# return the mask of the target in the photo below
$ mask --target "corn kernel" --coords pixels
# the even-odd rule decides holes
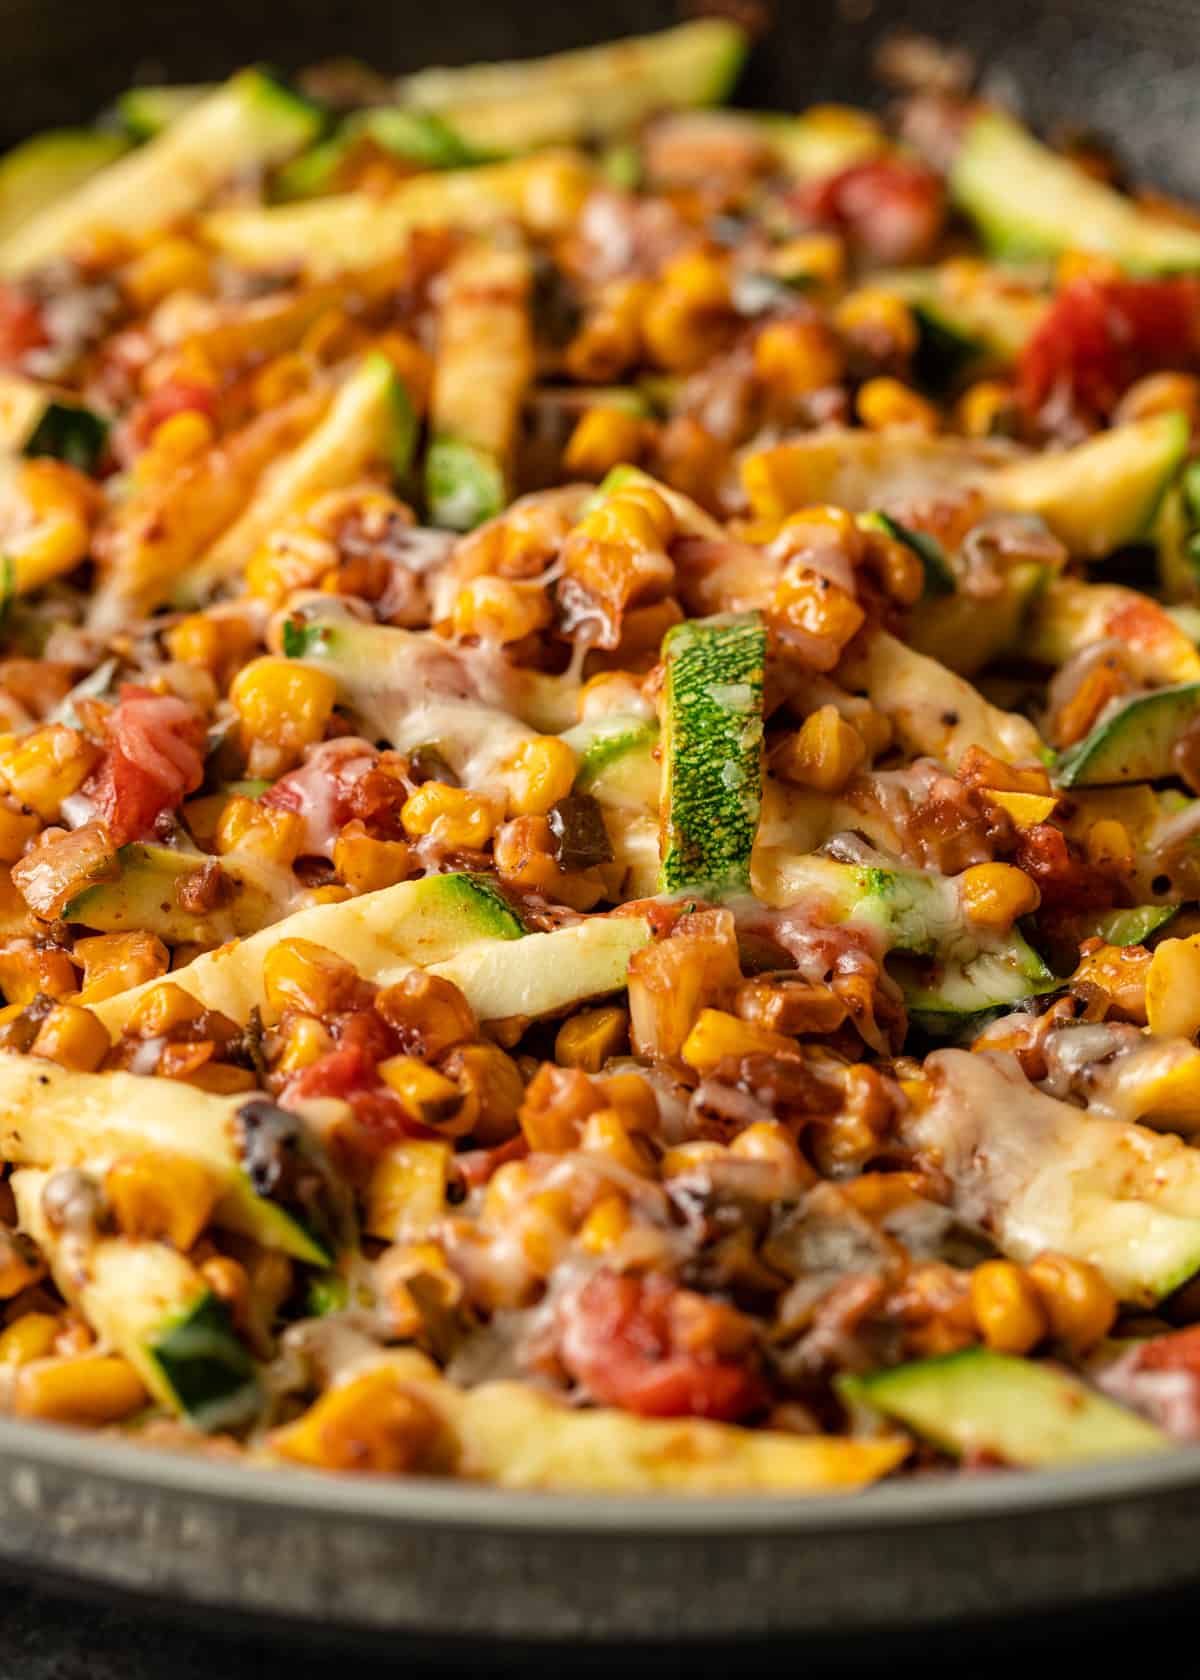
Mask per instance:
[[[544,1062],[526,1088],[519,1114],[520,1127],[531,1150],[558,1153],[577,1147],[582,1126],[588,1116],[602,1106],[602,1100],[586,1075],[581,1070],[560,1068]]]
[[[641,321],[642,335],[649,357],[667,372],[690,373],[702,366],[720,348],[735,317],[733,313],[727,259],[698,249],[681,254],[667,265],[647,302]]]
[[[550,1188],[536,1192],[527,1198],[522,1207],[519,1222],[520,1244],[525,1262],[536,1276],[545,1278],[555,1269],[572,1235],[573,1223],[570,1193],[563,1189]]]
[[[1200,934],[1183,938],[1167,939],[1156,947],[1146,976],[1145,997],[1148,1024],[1152,1033],[1159,1036],[1193,1038],[1200,1029]]]
[[[78,1002],[91,1006],[119,993],[157,978],[166,973],[170,959],[164,943],[150,933],[138,932],[97,935],[75,941],[73,957],[83,963],[83,979]]]
[[[1109,1331],[1117,1315],[1118,1304],[1114,1292],[1097,1267],[1088,1262],[1044,1252],[1027,1267],[1027,1274],[1049,1319],[1053,1336],[1078,1354],[1098,1343]]]
[[[374,1001],[376,1010],[399,1034],[405,1050],[433,1061],[455,1046],[479,1037],[478,1022],[463,993],[448,979],[415,970],[378,993]]]
[[[136,310],[147,311],[174,292],[183,291],[203,292],[208,288],[211,270],[211,259],[208,253],[190,240],[180,236],[158,238],[126,267],[120,277],[122,289]]]
[[[916,321],[908,304],[896,294],[883,288],[864,287],[848,294],[839,304],[834,313],[835,324],[840,332],[851,338],[884,339],[889,348],[902,355],[909,355],[916,349],[919,335]]]
[[[542,585],[510,581],[500,577],[485,576],[470,580],[460,588],[454,599],[451,620],[455,635],[505,644],[519,641],[549,624],[553,615],[548,596]]]
[[[225,626],[217,619],[203,613],[196,613],[184,617],[164,632],[163,640],[173,660],[202,667],[211,671],[216,669],[224,657]]]
[[[136,467],[137,476],[163,476],[201,455],[212,446],[215,436],[214,426],[208,415],[197,409],[183,409],[162,420],[154,429],[147,448]]]
[[[796,1048],[794,1040],[719,1009],[704,1008],[684,1041],[681,1052],[683,1059],[698,1072],[709,1073],[726,1057],[740,1057],[753,1054],[795,1054]]]
[[[1200,380],[1195,375],[1176,372],[1161,372],[1146,376],[1129,386],[1122,397],[1114,416],[1114,422],[1127,423],[1170,412],[1182,412],[1188,416],[1194,429],[1200,413]]]
[[[588,1253],[597,1256],[607,1253],[619,1242],[629,1228],[630,1219],[627,1200],[617,1193],[604,1197],[596,1203],[580,1227],[577,1235],[580,1246]]]
[[[332,862],[343,881],[357,893],[367,893],[398,884],[413,872],[414,860],[409,846],[403,841],[378,839],[369,835],[363,822],[357,818],[342,828],[334,845]]]
[[[653,1170],[652,1161],[648,1151],[635,1135],[630,1132],[620,1114],[614,1108],[596,1110],[586,1119],[579,1147],[586,1152],[600,1153],[608,1156],[627,1170],[641,1176],[650,1176]]]
[[[781,320],[767,323],[758,333],[754,347],[754,367],[757,378],[772,391],[794,400],[837,383],[844,374],[844,359],[836,340],[823,322],[807,320]]]
[[[319,1469],[397,1474],[421,1469],[429,1463],[443,1429],[439,1419],[425,1401],[405,1388],[392,1370],[380,1367],[342,1383],[326,1392],[296,1421],[270,1436],[271,1449],[284,1457]]]
[[[209,1060],[179,1076],[185,1083],[214,1095],[225,1096],[255,1090],[258,1083],[255,1071],[231,1063]]]
[[[1007,931],[1015,920],[1036,910],[1040,902],[1040,893],[1036,884],[1025,872],[1014,866],[997,862],[971,866],[957,878],[960,901],[967,917],[976,925],[996,931]]]
[[[471,1134],[482,1147],[492,1147],[512,1137],[519,1128],[519,1111],[526,1092],[518,1065],[499,1045],[488,1043],[458,1045],[442,1060],[441,1071],[456,1084],[463,1097],[461,1119],[463,1132]]]
[[[8,801],[0,798],[0,864],[11,865],[22,857],[30,840],[39,832],[42,826],[41,820],[33,811],[17,807]]]
[[[373,1170],[366,1192],[365,1230],[371,1235],[390,1242],[418,1240],[446,1213],[446,1193],[452,1150],[451,1143],[436,1140],[412,1139],[395,1145],[382,1156]]]
[[[337,682],[331,674],[292,660],[266,655],[241,668],[231,687],[229,696],[241,720],[243,743],[248,747],[263,741],[290,757],[298,757],[303,748],[321,741],[337,696]]]
[[[1116,818],[1098,820],[1088,829],[1085,839],[1085,850],[1089,861],[1113,872],[1131,872],[1136,862],[1135,848],[1125,825]]]
[[[46,1269],[34,1244],[22,1234],[0,1227],[0,1299],[8,1300],[17,1295],[44,1276]]]
[[[502,1164],[493,1174],[487,1185],[481,1212],[483,1222],[490,1225],[504,1225],[521,1207],[531,1191],[532,1179],[528,1164],[523,1161],[510,1161]]]
[[[0,1367],[18,1366],[51,1356],[62,1323],[55,1315],[39,1312],[29,1312],[14,1320],[0,1335]]]
[[[646,432],[645,422],[639,417],[622,409],[598,405],[587,410],[576,424],[564,452],[563,466],[570,475],[595,480],[602,478],[609,470],[625,462],[636,462],[641,452]]]
[[[656,1130],[659,1119],[658,1099],[648,1080],[639,1073],[628,1071],[609,1074],[601,1084],[605,1106],[617,1110],[628,1130],[649,1134]],[[626,1030],[628,1030],[628,1016],[626,1011]]]
[[[84,1425],[102,1425],[119,1421],[146,1404],[147,1395],[142,1381],[128,1361],[120,1357],[88,1355],[40,1359],[18,1368],[13,1388],[12,1409],[19,1415]]]
[[[406,801],[401,812],[401,820],[407,833],[415,837],[430,836],[438,843],[450,848],[482,849],[489,842],[500,818],[497,802],[490,797],[431,780],[418,787]]]
[[[834,706],[828,704],[809,715],[799,730],[789,736],[771,754],[771,769],[792,783],[826,793],[839,793],[866,758],[866,745],[855,727],[842,717]]]
[[[500,774],[507,789],[507,816],[512,817],[526,815],[544,815],[569,794],[574,784],[577,766],[575,753],[567,743],[557,736],[539,736],[527,741],[500,766]]]
[[[1031,827],[1048,820],[1059,802],[1056,796],[987,788],[986,796],[989,801],[1007,811],[1019,828]]]
[[[44,1018],[29,1053],[48,1059],[67,1069],[89,1072],[98,1069],[110,1049],[109,1033],[99,1019],[88,1008],[72,1003],[60,1003]]]
[[[1049,1333],[1049,1321],[1035,1289],[1020,1267],[1006,1260],[994,1260],[978,1265],[971,1273],[970,1286],[971,1307],[986,1345],[999,1353],[1026,1354]]]
[[[217,1197],[217,1187],[206,1167],[188,1158],[165,1151],[154,1150],[115,1161],[105,1176],[105,1195],[123,1234],[131,1239],[164,1240],[183,1252],[191,1248],[209,1222]]]
[[[310,1015],[322,1016],[353,1007],[361,990],[361,983],[352,965],[332,951],[306,939],[289,938],[279,940],[266,951],[262,964],[264,997],[268,1008],[277,1016],[288,1010],[299,1010]]]
[[[1055,280],[1058,287],[1064,287],[1079,279],[1087,279],[1101,281],[1119,280],[1123,277],[1120,265],[1111,258],[1091,251],[1067,249],[1060,254],[1055,269]]]
[[[726,1147],[712,1140],[696,1140],[669,1148],[663,1156],[660,1165],[660,1171],[663,1178],[671,1178],[702,1170],[708,1165],[728,1159],[728,1151]]]
[[[378,1072],[383,1081],[399,1096],[406,1110],[413,1119],[432,1127],[443,1127],[450,1136],[467,1129],[458,1124],[464,1104],[463,1096],[455,1083],[417,1057],[400,1054],[379,1062]]]
[[[304,841],[304,820],[298,813],[263,804],[242,795],[234,795],[226,803],[218,821],[214,838],[216,851],[222,855],[237,851],[245,851],[287,868],[294,862]]]
[[[334,1042],[328,1030],[318,1018],[310,1014],[292,1013],[288,1018],[281,1047],[272,1069],[286,1079],[308,1066],[334,1047]]]
[[[858,391],[855,409],[862,424],[871,430],[902,428],[928,433],[937,431],[940,421],[937,409],[918,393],[893,378],[881,376],[867,381]]]
[[[1011,385],[997,380],[982,380],[972,385],[959,400],[956,410],[956,418],[959,428],[968,436],[982,439],[1004,432],[1015,409],[1015,394]]]
[[[617,1054],[628,1042],[629,1013],[621,1007],[611,1006],[581,1012],[567,1020],[559,1030],[555,1043],[555,1059],[560,1065],[579,1068],[589,1073],[598,1073],[609,1058]]]
[[[164,980],[142,995],[130,1013],[125,1030],[136,1037],[149,1038],[170,1035],[173,1030],[197,1020],[202,1012],[202,1005],[194,996],[172,980]]]
[[[778,584],[766,611],[771,632],[783,643],[798,639],[807,663],[817,670],[831,670],[840,659],[842,651],[857,633],[865,619],[864,610],[853,596],[821,572],[805,567],[785,574]]]
[[[815,1174],[801,1153],[791,1132],[780,1121],[760,1121],[753,1123],[740,1132],[730,1145],[729,1154],[735,1158],[767,1163],[776,1168],[779,1176],[779,1196],[806,1187],[815,1180]]]
[[[279,407],[312,387],[318,365],[312,355],[304,351],[296,350],[283,353],[269,361],[256,375],[253,382],[251,397],[254,408],[260,412]]]
[[[99,758],[99,748],[80,732],[61,724],[50,724],[34,730],[0,751],[0,782],[19,803],[31,808],[46,824],[56,820],[63,800],[78,790]]]
[[[614,380],[639,357],[641,346],[641,318],[653,291],[653,283],[646,279],[621,279],[608,282],[600,288],[596,301],[564,353],[564,365],[571,378],[593,384]]]
[[[0,989],[7,1003],[25,1006],[41,993],[57,1000],[70,998],[77,990],[77,975],[68,953],[58,947],[38,945],[28,940],[13,940],[0,950]]]

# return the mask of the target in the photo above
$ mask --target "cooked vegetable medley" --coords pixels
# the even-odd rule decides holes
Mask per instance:
[[[255,68],[219,87],[137,88],[94,130],[42,134],[0,161],[0,1163],[0,1404],[18,1415],[117,1430],[151,1443],[327,1470],[472,1477],[509,1487],[812,1493],[947,1467],[1050,1466],[1200,1439],[1200,217],[1157,196],[1130,194],[1098,148],[1056,151],[970,95],[910,91],[889,121],[831,104],[790,116],[723,110],[747,43],[714,20],[543,61],[383,76],[340,64],[286,85]]]

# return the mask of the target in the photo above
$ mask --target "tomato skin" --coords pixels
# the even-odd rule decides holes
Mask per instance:
[[[1174,1371],[1186,1373],[1200,1379],[1200,1325],[1149,1339],[1136,1353],[1135,1369],[1139,1371]]]
[[[357,785],[371,772],[378,760],[378,752],[366,742],[353,737],[340,737],[322,743],[308,753],[305,762],[279,779],[259,799],[263,805],[296,813],[304,820],[303,855],[332,857],[334,843],[341,828],[356,815],[354,796]]]
[[[766,1398],[761,1380],[743,1363],[680,1347],[674,1308],[703,1300],[660,1276],[638,1278],[601,1270],[560,1309],[559,1358],[569,1375],[585,1386],[594,1399],[648,1417],[696,1416],[731,1422],[761,1408]]]
[[[873,159],[852,166],[801,189],[798,200],[801,211],[812,220],[843,232],[864,252],[881,263],[907,263],[927,256],[941,232],[945,217],[945,192],[940,177],[922,166],[895,159]]]
[[[39,305],[20,288],[12,285],[0,286],[0,366],[16,367],[29,351],[47,345],[50,341]]]
[[[186,795],[196,790],[202,781],[205,722],[198,710],[175,696],[158,695],[133,685],[124,685],[119,702],[107,719],[108,749],[82,790],[91,800],[96,814],[118,846],[148,834],[161,814],[174,809]]]
[[[294,1074],[277,1098],[284,1109],[309,1098],[333,1098],[346,1102],[366,1137],[362,1139],[369,1154],[405,1138],[434,1138],[440,1134],[411,1117],[398,1096],[379,1081],[377,1062],[380,1048],[368,1030],[346,1031],[337,1046]],[[364,1022],[364,1016],[348,1017],[351,1024]]]
[[[1159,280],[1100,280],[1083,277],[1063,288],[1021,353],[1016,374],[1022,406],[1036,414],[1050,398],[1064,394],[1086,409],[1105,417],[1132,383],[1149,372],[1193,366],[1200,357],[1200,283],[1190,278]]]

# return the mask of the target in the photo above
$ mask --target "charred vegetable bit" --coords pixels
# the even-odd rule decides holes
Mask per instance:
[[[316,65],[293,86],[251,67],[222,84],[130,89],[95,127],[32,137],[0,164],[0,1410],[280,1465],[601,1493],[844,1494],[887,1477],[1030,1471],[1200,1441],[1200,245],[1194,211],[1124,186],[961,89],[911,94],[886,118],[827,102],[790,116],[721,108],[750,43],[738,23],[712,18],[539,60],[413,70]]]

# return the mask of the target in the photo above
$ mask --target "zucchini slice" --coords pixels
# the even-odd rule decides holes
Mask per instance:
[[[230,901],[207,913],[188,911],[181,906],[176,892],[180,884],[213,859],[206,854],[186,852],[151,843],[133,842],[118,851],[119,878],[87,887],[63,907],[61,919],[102,932],[145,930],[172,944],[189,943],[217,945],[230,938],[255,932],[287,913],[286,899],[271,896],[251,877],[240,879],[232,856],[220,861],[233,892]]]
[[[21,376],[0,373],[0,449],[31,457],[50,456],[90,474],[104,450],[110,422],[69,393],[58,393]]]
[[[228,1312],[189,1260],[162,1243],[102,1237],[88,1249],[83,1273],[48,1226],[41,1209],[41,1194],[51,1174],[26,1169],[13,1175],[12,1182],[22,1228],[37,1241],[65,1298],[75,1303],[102,1341],[129,1360],[156,1401],[204,1431],[222,1430],[250,1420],[261,1399],[254,1362],[235,1334]]]
[[[970,1222],[987,1230],[1002,1253],[1024,1263],[1046,1249],[1097,1265],[1122,1302],[1153,1305],[1200,1270],[1200,1153],[1175,1135],[1080,1110],[1046,1095],[1026,1080],[1013,1056],[948,1049],[934,1052],[925,1064],[934,1081],[933,1098],[904,1124],[906,1142],[943,1172],[951,1187],[951,1208]]]
[[[484,161],[482,155],[466,144],[450,126],[432,113],[380,106],[349,116],[336,133],[285,165],[276,175],[273,195],[286,202],[336,191],[348,165],[362,155],[367,144],[405,163],[423,169],[461,168]]]
[[[1157,780],[1173,774],[1172,755],[1176,742],[1200,714],[1200,682],[1190,682],[1160,689],[1125,701],[1098,722],[1087,736],[1060,755],[1052,771],[1057,785],[1067,788]]]
[[[66,129],[45,132],[23,142],[0,158],[0,242],[6,241],[35,217],[81,188],[86,181],[117,160],[129,147],[122,135],[98,130]]]
[[[744,457],[741,470],[744,489],[758,518],[777,519],[804,506],[828,501],[860,513],[944,491],[973,487],[996,509],[1037,514],[1072,552],[1090,559],[1147,536],[1163,498],[1185,463],[1189,436],[1185,416],[1170,412],[1115,428],[1073,448],[1027,456],[999,442],[850,431],[821,433],[790,439]]]
[[[1163,1431],[1103,1395],[1063,1368],[978,1348],[839,1380],[839,1394],[851,1404],[863,1402],[954,1456],[984,1453],[1017,1467],[1040,1468],[1163,1450],[1171,1445]]]
[[[327,947],[350,961],[362,977],[384,987],[418,966],[458,984],[482,1021],[554,1014],[584,1000],[623,989],[629,957],[650,939],[649,927],[639,916],[597,916],[551,933],[530,933],[490,879],[463,874],[427,877],[339,903],[306,909],[246,940],[221,947],[172,972],[171,980],[205,1004],[242,1023],[265,1004],[262,975],[264,952],[283,938],[302,938]],[[114,1035],[120,1031],[150,983],[96,1004],[95,1012]]]
[[[401,80],[396,89],[402,102],[444,115],[468,143],[487,150],[513,151],[562,142],[610,138],[632,129],[656,111],[717,104],[728,96],[741,68],[749,43],[745,31],[725,19],[704,18],[653,34],[525,61],[471,65],[452,69],[429,68]]]
[[[242,1158],[247,1126],[238,1116],[254,1099],[252,1095],[216,1096],[182,1082],[121,1072],[85,1073],[66,1070],[40,1059],[0,1051],[0,1159],[25,1166],[75,1166],[153,1150],[183,1155],[203,1166],[222,1189],[214,1213],[215,1222],[311,1264],[329,1265],[329,1250],[297,1215],[255,1191]]]
[[[1054,257],[1067,250],[1080,250],[1106,257],[1135,273],[1169,273],[1200,269],[1200,231],[1141,211],[1133,201],[1091,177],[1066,158],[1041,144],[1013,118],[997,110],[984,110],[971,120],[949,176],[951,198],[974,222],[988,245],[1006,258]]]
[[[215,91],[212,84],[172,84],[134,87],[119,96],[116,102],[116,113],[127,132],[135,141],[142,142],[152,139]]]
[[[899,742],[911,753],[932,755],[954,769],[971,746],[978,745],[1009,764],[1042,762],[1046,749],[1034,727],[1025,717],[993,707],[971,684],[929,657],[910,648],[882,630],[871,637],[862,678],[869,700],[892,720]]]
[[[466,531],[501,511],[508,498],[507,488],[524,398],[534,374],[534,350],[530,306],[532,270],[527,252],[476,241],[457,257],[445,274],[438,313],[436,362],[430,405],[431,445],[426,468],[426,496],[434,524]]]
[[[749,890],[751,854],[761,811],[762,781],[763,693],[766,639],[762,617],[756,613],[680,623],[663,640],[664,679],[662,705],[662,892],[700,891],[713,895]]]
[[[0,274],[23,274],[69,252],[100,228],[135,235],[157,229],[197,209],[222,185],[236,174],[272,166],[313,140],[322,120],[316,108],[260,70],[245,70],[197,104],[153,141],[100,171],[73,192],[46,207],[0,243]]]
[[[550,235],[570,227],[593,182],[592,171],[580,155],[570,152],[547,152],[514,161],[426,175],[402,183],[384,198],[353,192],[265,209],[226,209],[212,212],[202,220],[205,237],[240,268],[268,272],[301,270],[309,279],[329,279],[346,272],[378,266],[404,254],[414,230],[431,226],[482,230],[516,219],[537,233]]]
[[[957,578],[939,542],[928,534],[908,527],[881,510],[859,515],[857,523],[864,530],[878,532],[910,549],[921,563],[924,575],[923,599],[952,594],[957,590]]]
[[[1022,627],[1021,655],[1056,668],[1081,651],[1109,638],[1121,641],[1134,657],[1136,673],[1142,682],[1176,684],[1200,680],[1200,656],[1194,642],[1163,607],[1142,592],[1117,585],[1091,584],[1070,577],[1051,583],[1032,603]]]
[[[1171,411],[1108,430],[1071,449],[1037,455],[994,472],[983,488],[998,507],[1039,515],[1073,554],[1095,559],[1148,535],[1166,491],[1177,477],[1188,455],[1190,429],[1185,415]]]
[[[416,437],[416,419],[406,388],[390,361],[380,351],[369,352],[341,386],[323,420],[293,452],[268,470],[250,503],[231,527],[177,581],[174,598],[177,605],[191,605],[206,599],[237,574],[272,530],[313,497],[351,483],[376,463],[385,463],[394,476],[401,476],[410,465]]]

